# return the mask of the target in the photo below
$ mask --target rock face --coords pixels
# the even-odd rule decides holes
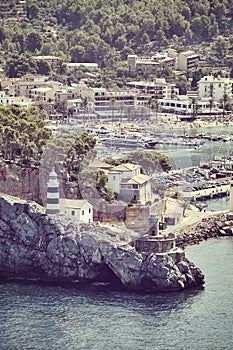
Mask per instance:
[[[2,195],[0,199],[0,277],[8,279],[34,279],[41,281],[65,283],[70,282],[80,283],[85,282],[119,282],[129,289],[148,291],[163,290],[161,291],[179,290],[204,284],[204,277],[200,270],[184,257],[177,259],[176,251],[170,254],[151,254],[139,253],[134,249],[132,242],[136,237],[135,233],[114,227],[107,227],[91,224],[81,224],[68,217],[60,215],[52,216],[47,216],[41,207],[34,202],[28,203],[13,197]]]

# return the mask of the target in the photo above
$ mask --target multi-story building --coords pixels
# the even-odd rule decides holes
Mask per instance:
[[[177,65],[177,69],[181,71],[185,71],[195,69],[198,67],[198,64],[200,60],[200,56],[193,51],[191,50],[187,50],[189,51],[181,52],[178,54]]]
[[[136,204],[140,204],[145,205],[149,200],[150,202],[152,197],[151,186],[151,177],[140,173],[140,167],[141,166],[129,163],[127,163],[115,167],[111,169],[108,173],[108,186],[117,194],[119,199]]]
[[[169,49],[164,53],[156,53],[149,56],[139,57],[136,55],[128,55],[127,60],[129,71],[132,72],[151,73],[155,73],[163,70],[165,66],[169,67],[173,70],[177,69],[183,71],[185,71],[198,68],[197,67],[200,59],[199,55],[194,52],[195,51],[190,50],[183,52],[177,53],[176,50]]]
[[[35,101],[46,101],[46,102],[54,100],[56,88],[44,87],[36,87],[38,88],[30,89],[29,94],[29,98],[30,98]]]
[[[21,97],[17,97],[6,95],[4,91],[0,91],[0,104],[5,106],[13,104],[19,105],[23,107],[28,108],[31,104],[31,100],[29,98]]]
[[[48,63],[51,67],[54,70],[58,70],[61,66],[63,62],[62,58],[60,57],[53,56],[49,55],[43,55],[41,56],[33,56],[34,59],[38,61],[44,61]]]
[[[8,92],[10,96],[24,96],[29,98],[33,98],[35,95],[35,90],[33,89],[51,89],[55,90],[62,86],[62,83],[55,81],[46,81],[46,77],[42,76],[25,76],[24,78],[16,80],[13,84],[9,86]]]
[[[185,95],[181,95],[174,99],[159,99],[158,101],[158,105],[159,105],[162,112],[170,113],[174,113],[180,115],[190,115],[197,114],[201,115],[214,114],[219,114],[223,111],[221,109],[217,108],[215,104],[210,105],[210,100],[208,99],[199,99],[191,98]]]
[[[134,72],[139,71],[137,72],[146,73],[154,73],[163,70],[165,65],[171,68],[171,69],[175,69],[176,63],[176,59],[173,57],[169,57],[167,53],[161,54],[162,53],[157,53],[150,57],[141,57],[141,58],[136,55],[128,55],[127,59],[129,71]]]
[[[106,89],[100,88],[99,89],[93,88],[94,94],[94,106],[93,106],[95,111],[104,110],[117,109],[119,110],[124,108],[125,107],[136,107],[137,103],[137,94],[136,92],[128,91],[107,91]]]
[[[141,81],[134,81],[127,83],[127,87],[128,86],[135,89],[140,92],[139,93],[137,98],[138,104],[142,104],[145,102],[143,101],[148,101],[148,98],[157,99],[169,99],[173,98],[178,95],[178,90],[175,85],[176,84],[167,83],[165,79],[161,78],[162,79],[157,79],[153,82]]]
[[[232,96],[233,80],[229,78],[225,78],[210,76],[203,76],[198,83],[198,92],[199,98],[208,98],[213,100],[214,101],[219,101],[223,100],[224,96],[230,97]]]

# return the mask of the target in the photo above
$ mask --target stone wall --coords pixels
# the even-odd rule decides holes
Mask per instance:
[[[0,191],[3,193],[19,197],[26,200],[32,200],[40,203],[42,202],[40,194],[39,179],[39,173],[38,169],[34,168],[23,168],[20,166],[15,164],[0,162]]]

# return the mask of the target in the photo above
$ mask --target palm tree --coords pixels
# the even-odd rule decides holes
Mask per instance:
[[[224,93],[222,101],[223,109],[223,116],[222,114],[223,118],[223,122],[224,120],[226,110],[226,106],[228,101],[228,96],[229,95],[225,94]]]
[[[110,104],[112,111],[112,126],[113,124],[114,118],[114,114],[115,104],[116,100],[115,97],[112,97],[110,100]]]
[[[85,96],[82,100],[81,104],[81,108],[84,110],[84,114],[88,113],[88,117],[89,115],[88,100],[87,96],[86,98]],[[85,126],[85,119],[83,116],[83,126]]]
[[[209,107],[210,113],[209,114],[211,119],[212,114],[213,102],[213,98],[211,97],[209,101]]]
[[[193,98],[192,99],[192,116],[193,120],[196,119],[198,109],[198,105],[195,97]]]

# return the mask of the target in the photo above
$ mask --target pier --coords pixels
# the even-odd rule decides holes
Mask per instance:
[[[187,192],[186,193],[185,189],[180,191],[179,193],[179,197],[185,199],[198,200],[202,200],[209,199],[217,197],[225,196],[229,195],[229,189],[230,191],[229,183],[226,184],[225,182],[221,184],[221,183],[218,182],[214,183],[210,183],[206,182],[206,188],[195,190],[191,190]]]

